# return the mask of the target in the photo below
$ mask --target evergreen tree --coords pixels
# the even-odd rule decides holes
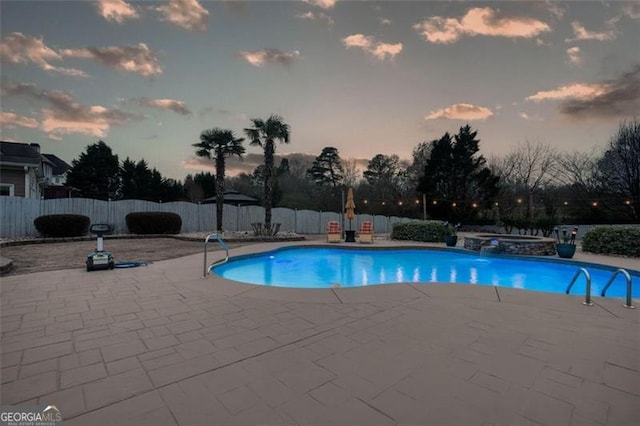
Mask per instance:
[[[307,175],[317,186],[329,186],[334,190],[340,186],[344,179],[344,169],[337,149],[333,147],[325,147],[319,156],[317,156],[312,165],[312,167],[307,170]]]
[[[78,189],[82,197],[105,200],[114,199],[118,194],[120,183],[120,172],[118,156],[113,154],[111,149],[105,142],[101,141],[87,146],[86,152],[80,154],[79,158],[72,161],[72,166],[67,175],[67,185],[72,187]]]
[[[482,155],[478,155],[480,139],[476,139],[477,133],[468,125],[460,128],[459,132],[452,138],[447,132],[438,140],[431,141],[431,155],[426,164],[423,176],[418,186],[418,191],[426,194],[427,202],[426,208],[430,215],[439,219],[461,221],[469,220],[476,216],[480,209],[488,207],[497,195],[499,177],[495,176],[486,165],[486,160]]]

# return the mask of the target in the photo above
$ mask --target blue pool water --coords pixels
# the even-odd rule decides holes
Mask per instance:
[[[256,255],[242,256],[211,268],[214,273],[228,279],[253,284],[282,287],[310,288],[353,287],[382,284],[416,282],[442,282],[502,286],[537,291],[563,293],[579,267],[585,267],[592,276],[592,296],[599,296],[602,289],[611,277],[615,269],[592,264],[544,261],[511,257],[480,256],[472,254],[441,250],[409,249],[355,249],[300,247],[280,249]],[[620,273],[607,292],[606,297],[624,297],[626,293],[626,281]],[[633,297],[640,297],[640,271],[628,271],[632,274]],[[584,294],[586,286],[585,276],[579,276],[570,294]]]

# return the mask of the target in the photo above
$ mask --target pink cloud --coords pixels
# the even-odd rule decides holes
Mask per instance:
[[[52,91],[41,90],[32,84],[14,84],[5,82],[2,86],[2,96],[23,96],[31,99],[43,105],[41,112],[43,117],[40,124],[40,129],[46,133],[50,138],[59,139],[62,134],[78,133],[98,137],[105,137],[111,126],[124,124],[142,117],[137,114],[132,114],[116,108],[109,108],[99,105],[89,106],[78,103],[70,93],[56,90]]]
[[[260,67],[265,64],[278,64],[286,66],[291,66],[300,55],[299,51],[286,52],[273,48],[267,48],[259,51],[243,51],[238,53],[238,55],[252,65],[258,67]]]
[[[51,61],[63,61],[62,55],[45,45],[43,38],[39,38],[27,36],[19,32],[14,32],[5,37],[0,45],[0,58],[14,64],[24,64],[33,63],[41,69],[45,71],[49,71],[76,77],[86,77],[86,73],[78,69],[70,68],[57,67],[50,64]]]
[[[564,85],[552,90],[546,91],[540,91],[533,95],[527,97],[525,100],[537,102],[548,100],[579,99],[586,99],[596,97],[605,93],[609,90],[606,84],[594,84],[576,83],[574,84]]]
[[[309,11],[309,12],[297,14],[296,18],[300,19],[313,21],[324,22],[328,26],[334,25],[334,20],[328,15],[322,12],[316,13]]]
[[[14,113],[8,112],[0,112],[0,125],[7,127],[13,127],[17,126],[29,128],[36,128],[40,125],[37,120],[23,116],[18,115]]]
[[[575,46],[567,49],[568,59],[569,57],[569,62],[572,64],[578,65],[582,63],[581,49],[579,47]]]
[[[143,98],[139,100],[139,104],[143,106],[161,109],[169,110],[177,113],[183,115],[190,115],[191,111],[187,107],[184,101],[180,101],[171,99],[157,99]]]
[[[306,3],[325,9],[330,9],[334,7],[337,1],[338,0],[302,0]]]
[[[390,44],[390,43],[377,42],[373,36],[366,36],[362,34],[353,34],[342,39],[344,46],[350,48],[354,47],[360,49],[382,61],[388,57],[392,59],[403,50],[403,44],[401,43]]]
[[[469,9],[465,15],[461,18],[432,17],[414,25],[413,28],[421,34],[426,41],[445,44],[457,42],[463,35],[475,36],[480,35],[513,38],[533,38],[544,32],[550,31],[550,27],[546,23],[532,18],[520,17],[498,17],[496,10],[486,7]]]
[[[209,15],[209,11],[205,8],[196,0],[172,0],[167,4],[163,4],[154,9],[162,14],[163,19],[177,26],[187,30],[199,31],[203,32],[207,30]]]
[[[100,48],[93,47],[74,49],[65,49],[60,52],[63,57],[92,59],[107,67],[123,71],[139,74],[145,77],[149,78],[162,73],[163,71],[159,63],[157,53],[151,49],[144,43],[140,43],[137,45],[115,46]]]
[[[489,108],[463,103],[455,104],[445,108],[430,112],[430,114],[425,117],[425,120],[441,119],[470,120],[485,120],[493,115],[493,113]]]
[[[138,19],[140,16],[138,12],[129,4],[123,0],[99,0],[96,5],[100,15],[108,21],[112,21],[120,24],[129,19]]]
[[[592,40],[605,41],[614,40],[616,36],[615,32],[611,30],[602,32],[589,31],[578,21],[572,22],[572,26],[574,33],[575,39],[566,39],[565,41],[569,42],[577,40]]]

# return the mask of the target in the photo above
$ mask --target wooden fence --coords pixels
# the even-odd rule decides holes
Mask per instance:
[[[171,212],[180,215],[182,220],[182,233],[211,232],[216,230],[215,204],[197,204],[186,202],[159,203],[137,200],[106,201],[80,198],[41,200],[18,197],[0,197],[0,237],[9,238],[38,235],[33,223],[38,216],[53,214],[78,214],[88,216],[92,223],[107,223],[113,225],[115,234],[128,234],[125,219],[126,215],[132,212]],[[294,210],[286,208],[273,208],[272,222],[281,224],[280,231],[291,231],[301,234],[321,234],[325,232],[326,223],[330,220],[342,221],[342,215],[337,212],[322,212],[307,210]],[[236,206],[224,204],[223,229],[229,231],[252,231],[251,223],[264,221],[264,208],[260,206]],[[367,220],[373,221],[375,233],[390,233],[394,223],[410,221],[406,218],[364,215],[357,215],[352,221],[344,220],[344,230],[357,229],[361,222]]]

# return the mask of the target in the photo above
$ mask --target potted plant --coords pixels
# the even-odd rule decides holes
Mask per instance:
[[[575,239],[577,235],[578,228],[577,226],[573,228],[571,233],[568,232],[566,227],[562,227],[562,235],[561,237],[557,227],[553,228],[557,239],[556,249],[559,257],[564,258],[572,258],[574,255],[576,250]]]
[[[456,246],[457,242],[457,231],[460,226],[460,224],[453,225],[448,222],[444,222],[444,239],[447,246],[452,247]]]

